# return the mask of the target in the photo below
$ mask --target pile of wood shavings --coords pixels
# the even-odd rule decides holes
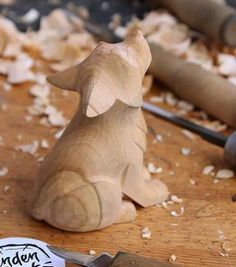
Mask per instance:
[[[11,91],[12,87],[16,85],[20,85],[26,82],[30,82],[29,93],[33,98],[33,104],[27,107],[28,115],[25,116],[25,120],[29,122],[34,117],[39,118],[39,124],[49,127],[60,127],[54,138],[58,139],[63,132],[66,125],[67,121],[61,112],[51,102],[51,89],[46,80],[47,74],[41,71],[45,61],[52,71],[58,71],[63,70],[84,60],[91,52],[95,47],[97,43],[94,39],[91,34],[87,32],[84,28],[83,22],[77,17],[73,17],[68,18],[62,9],[55,9],[47,16],[42,18],[39,31],[29,31],[26,33],[19,32],[12,21],[4,17],[0,16],[0,33],[4,33],[2,40],[4,39],[4,46],[0,44],[0,70],[0,74],[6,77],[2,84],[3,90],[7,92]],[[35,155],[41,142],[35,139],[31,144],[23,144],[16,147],[17,150]],[[41,147],[45,149],[50,147],[46,140],[42,140]],[[7,103],[3,102],[1,106],[2,111],[7,111],[8,107]]]

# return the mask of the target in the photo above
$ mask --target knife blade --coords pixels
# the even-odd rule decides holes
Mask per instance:
[[[65,249],[53,246],[48,246],[49,250],[56,255],[69,261],[85,267],[145,267],[172,267],[174,264],[166,263],[162,262],[158,260],[144,257],[129,253],[122,252],[118,252],[114,257],[107,253],[103,253],[98,256],[92,256],[70,251]],[[180,267],[179,265],[175,265],[176,267]]]
[[[109,267],[113,259],[113,256],[112,256],[107,253],[103,253],[98,256],[94,256],[82,254],[77,252],[73,252],[65,249],[53,246],[47,246],[50,251],[56,255],[62,258],[79,265],[81,266],[88,267]]]

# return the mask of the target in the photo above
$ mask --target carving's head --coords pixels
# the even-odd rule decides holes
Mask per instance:
[[[88,58],[78,65],[56,74],[49,77],[48,81],[58,87],[68,90],[78,91],[81,95],[82,101],[82,107],[85,114],[89,117],[94,117],[103,113],[110,109],[117,99],[133,107],[141,107],[142,103],[142,80],[151,60],[151,55],[149,47],[140,30],[134,28],[127,36],[123,42],[116,44],[110,44],[103,42],[99,43],[98,45]]]

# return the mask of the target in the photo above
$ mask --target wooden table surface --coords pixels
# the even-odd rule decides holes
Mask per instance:
[[[32,155],[16,151],[15,146],[22,144],[27,144],[34,140],[41,140],[46,138],[49,142],[51,148],[55,141],[54,134],[58,129],[43,126],[38,123],[39,119],[35,118],[30,122],[25,121],[26,109],[33,101],[28,91],[30,84],[16,86],[9,92],[5,92],[0,87],[0,97],[1,103],[7,103],[8,107],[6,111],[0,111],[0,134],[4,141],[4,145],[0,147],[0,165],[9,168],[8,174],[0,179],[0,237],[26,237],[39,239],[51,244],[86,253],[91,249],[95,250],[97,253],[105,251],[115,254],[118,250],[131,252],[167,261],[170,256],[174,254],[177,258],[175,262],[184,266],[194,267],[201,266],[236,266],[236,203],[232,202],[231,197],[236,191],[236,179],[221,180],[215,184],[213,177],[202,175],[202,168],[213,163],[218,169],[227,167],[223,161],[221,149],[209,144],[198,137],[192,141],[183,136],[180,129],[145,112],[146,124],[153,129],[148,133],[148,148],[145,157],[145,163],[152,162],[156,165],[163,168],[163,172],[153,176],[161,179],[168,185],[170,192],[185,200],[182,204],[169,205],[171,210],[179,210],[181,205],[185,207],[184,215],[177,217],[171,216],[169,211],[161,207],[153,207],[145,209],[139,208],[136,222],[128,224],[114,225],[104,230],[87,233],[70,233],[55,229],[43,222],[33,220],[27,210],[26,199],[31,190],[38,168],[38,163]],[[78,104],[78,97],[74,92],[65,97],[60,89],[53,89],[53,103],[64,113],[66,118],[70,119]],[[227,240],[232,248],[228,257],[220,256],[221,246]],[[141,239],[141,230],[141,229],[148,226],[152,233],[150,239]],[[180,151],[181,147],[188,147],[192,149],[192,154],[188,156],[182,155]],[[163,135],[163,142],[153,143],[154,133]],[[220,230],[225,235],[225,240],[219,238]],[[49,151],[40,149],[39,154],[44,155]],[[4,186],[10,186],[10,191],[4,192]],[[21,141],[16,138],[20,133],[23,137]],[[196,181],[196,185],[190,184],[190,179]]]

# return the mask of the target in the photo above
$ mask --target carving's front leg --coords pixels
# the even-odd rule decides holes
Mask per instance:
[[[126,177],[124,180],[122,190],[123,193],[137,203],[144,207],[153,206],[151,205],[165,201],[168,197],[169,192],[168,191],[167,187],[161,181],[152,179],[149,180],[145,179],[143,169],[138,166],[131,164],[130,164],[128,168]]]

